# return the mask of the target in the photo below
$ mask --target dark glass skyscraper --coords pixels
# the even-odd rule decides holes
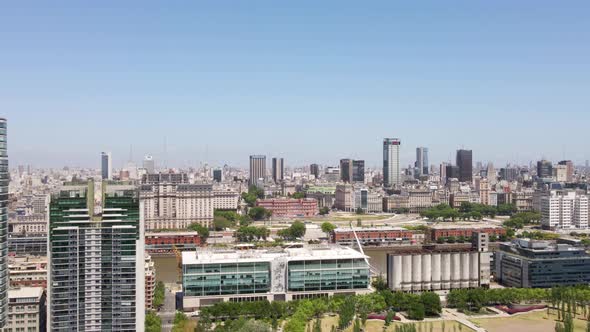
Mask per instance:
[[[365,178],[365,164],[364,160],[353,160],[352,163],[352,182],[364,182]]]
[[[459,169],[459,182],[472,182],[473,173],[472,150],[461,150],[463,149],[457,151],[456,160],[456,164]]]
[[[8,166],[7,143],[7,123],[5,119],[0,118],[0,330],[6,325],[8,310],[8,286],[9,282],[8,277],[8,265],[7,261],[8,257],[8,196],[9,177]]]
[[[350,182],[351,180],[352,166],[352,160],[350,159],[341,159],[340,162],[340,180],[344,182]]]
[[[546,160],[542,160],[537,162],[537,176],[540,178],[548,178],[553,176],[553,167],[551,161]]]
[[[282,158],[272,158],[272,176],[274,183],[278,183],[284,180],[284,159]]]

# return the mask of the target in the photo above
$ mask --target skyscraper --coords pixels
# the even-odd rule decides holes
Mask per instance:
[[[459,169],[459,182],[472,182],[473,173],[472,154],[472,150],[464,150],[462,149],[457,151],[456,160],[456,164]]]
[[[222,181],[222,170],[220,169],[214,169],[213,172],[213,181],[219,182],[218,183]]]
[[[316,179],[320,178],[319,177],[320,172],[320,168],[318,164],[311,164],[310,167],[310,174],[315,176]]]
[[[350,159],[341,159],[340,162],[340,180],[343,182],[349,182],[351,181],[352,167],[352,160]]]
[[[493,186],[494,185],[497,183],[497,176],[496,171],[492,162],[488,162],[487,167],[487,172],[486,172],[488,183]]]
[[[443,161],[440,165],[440,171],[439,169],[440,178],[440,182],[443,186],[444,185],[446,184],[447,176],[447,171],[448,163],[444,162]]]
[[[383,182],[385,187],[401,186],[400,160],[400,151],[401,141],[397,138],[385,138],[383,141]]]
[[[429,148],[423,147],[419,147],[417,148],[416,149],[416,160],[415,164],[416,172],[416,176],[428,175],[429,173],[428,149]]]
[[[109,152],[102,152],[101,155],[101,169],[102,179],[111,180],[112,178],[112,160],[111,153]]]
[[[256,185],[260,179],[264,180],[266,177],[266,156],[262,155],[250,155],[249,176],[249,185]]]
[[[274,183],[278,183],[284,180],[284,159],[282,158],[272,158],[272,176]]]
[[[152,155],[147,155],[144,157],[143,164],[143,168],[145,168],[147,173],[149,174],[153,174],[155,171],[155,162]]]
[[[353,182],[357,182],[364,183],[365,179],[365,164],[364,160],[353,160],[352,162],[352,166],[351,181]]]
[[[53,196],[50,204],[49,225],[48,270],[48,313],[47,326],[49,331],[144,331],[145,282],[144,273],[144,226],[140,208],[139,193],[136,187],[130,183],[109,184],[90,180],[86,183],[67,183]]]
[[[540,178],[549,178],[553,176],[553,166],[551,162],[551,161],[546,160],[542,160],[537,162],[537,176]]]
[[[7,143],[7,122],[5,118],[0,118],[0,244],[2,248],[0,251],[0,330],[6,325],[8,310],[8,286],[9,282],[8,277],[8,216],[7,212],[8,208],[8,195],[9,177],[8,166]]]
[[[574,166],[573,162],[570,160],[563,160],[558,163],[558,165],[561,165],[566,166],[566,181],[569,182],[573,182]]]

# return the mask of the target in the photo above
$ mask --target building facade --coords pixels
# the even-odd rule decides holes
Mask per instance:
[[[364,255],[352,249],[335,246],[324,246],[325,247],[289,248],[278,251],[262,250],[246,250],[242,251],[228,250],[221,251],[203,250],[182,253],[182,280],[184,293],[183,302],[184,311],[188,311],[226,301],[237,302],[263,300],[276,301],[287,301],[318,297],[325,297],[337,294],[362,294],[370,292],[370,270]]]
[[[588,196],[579,192],[567,190],[551,190],[543,195],[540,199],[541,219],[541,225],[547,229],[588,229],[589,212],[588,208],[589,200]]]
[[[559,286],[588,285],[590,281],[590,257],[583,248],[577,248],[564,244],[555,244],[544,241],[535,241],[524,239],[519,239],[509,243],[500,244],[499,249],[494,256],[496,280],[507,287],[530,288],[547,288]]]
[[[8,306],[8,286],[9,282],[8,273],[8,201],[9,177],[7,146],[7,121],[0,117],[0,330],[6,325]]]
[[[145,234],[145,248],[146,252],[154,256],[161,255],[169,255],[178,252],[195,250],[202,245],[202,238],[197,232],[191,231],[182,231],[180,232],[149,232]]]
[[[396,138],[385,138],[383,141],[383,182],[385,187],[395,187],[401,186],[402,182],[401,176],[400,161],[400,153],[401,141]]]
[[[429,173],[428,148],[424,147],[417,147],[416,150],[415,174],[418,177],[422,176],[430,174]]]
[[[335,199],[335,208],[342,211],[353,212],[354,210],[354,187],[350,184],[340,184],[336,186]]]
[[[9,297],[9,305],[8,320],[6,326],[3,331],[8,332],[35,332],[46,331],[46,317],[47,313],[46,300],[46,295],[44,289],[40,287],[20,287],[18,288],[13,288],[8,291]]]
[[[48,331],[142,331],[144,327],[145,288],[144,243],[144,226],[140,206],[139,193],[134,185],[126,183],[98,182],[89,181],[88,183],[66,183],[52,198],[50,206],[49,262],[48,309]]]
[[[473,178],[473,169],[472,154],[472,150],[464,150],[462,149],[457,151],[456,160],[456,164],[458,168],[459,172],[459,176],[458,178],[460,182],[471,182]]]
[[[330,242],[336,244],[344,246],[357,246],[356,239],[357,237],[362,246],[371,247],[384,247],[404,245],[411,245],[422,244],[424,240],[424,234],[419,232],[412,231],[397,227],[382,227],[360,228],[359,227],[351,229],[347,228],[338,228],[333,230],[330,235]]]
[[[278,183],[284,180],[284,159],[282,158],[272,158],[272,176],[274,183]]]
[[[102,152],[101,155],[101,171],[102,179],[107,180],[112,180],[112,156],[110,152]]]
[[[273,217],[283,218],[306,217],[310,217],[319,214],[319,210],[317,200],[310,198],[299,199],[283,198],[279,198],[275,199],[258,199],[255,206],[259,206],[271,211]]]
[[[266,156],[262,155],[251,155],[249,161],[249,186],[256,185],[261,181],[263,182],[266,178]]]

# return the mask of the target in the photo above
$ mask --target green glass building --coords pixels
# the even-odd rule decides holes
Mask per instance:
[[[48,308],[48,330],[55,331],[139,331],[144,329],[144,263],[143,226],[140,214],[138,189],[129,183],[117,182],[96,182],[90,181],[86,183],[66,183],[56,195],[51,198],[48,246],[49,257]]]

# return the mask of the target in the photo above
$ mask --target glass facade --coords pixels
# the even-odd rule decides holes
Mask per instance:
[[[369,288],[370,274],[369,268],[364,259],[331,259],[329,260],[310,260],[290,261],[288,264],[288,291],[294,292],[317,291],[325,291],[340,290]]]
[[[8,307],[8,265],[7,261],[8,255],[8,192],[9,179],[8,166],[7,143],[7,124],[5,119],[0,119],[0,329],[5,326],[7,317]]]
[[[183,287],[185,296],[203,296],[226,295],[266,293],[270,292],[271,286],[271,281],[270,262],[245,262],[241,263],[220,263],[183,265]]]

